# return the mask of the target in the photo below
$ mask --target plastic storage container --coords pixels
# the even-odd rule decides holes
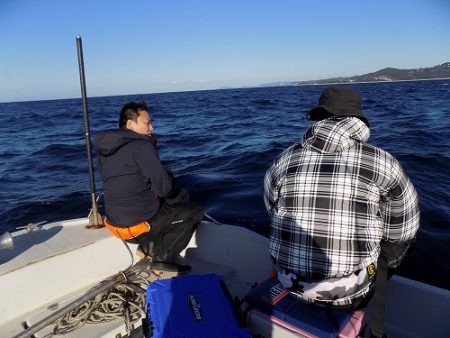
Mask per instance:
[[[326,309],[301,302],[296,297],[289,294],[281,285],[275,277],[267,280],[251,291],[245,298],[246,303],[241,307],[241,311],[246,314],[247,320],[247,325],[253,335],[259,334],[264,337],[276,335],[280,337],[304,337],[311,338],[315,337],[332,338],[352,338],[357,337],[364,323],[364,311],[349,312],[344,310]]]
[[[149,285],[146,295],[147,309],[147,316],[150,324],[149,337],[156,338],[210,338],[214,337],[233,338],[251,338],[247,329],[240,328],[237,322],[231,300],[223,281],[222,277],[214,274],[205,274],[203,275],[190,275],[175,277],[170,279],[158,280]]]

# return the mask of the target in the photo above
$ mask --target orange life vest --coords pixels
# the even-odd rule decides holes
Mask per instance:
[[[111,225],[108,221],[106,216],[103,220],[104,224],[113,235],[124,240],[127,240],[138,236],[149,231],[150,231],[151,228],[148,222],[142,222],[138,224],[128,227],[124,228]]]

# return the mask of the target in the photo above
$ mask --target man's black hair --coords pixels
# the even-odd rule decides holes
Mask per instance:
[[[133,102],[129,102],[123,106],[120,113],[119,124],[119,128],[125,128],[128,120],[131,120],[136,122],[139,116],[139,112],[142,111],[147,111],[148,113],[148,108],[146,104],[143,102],[139,103]]]

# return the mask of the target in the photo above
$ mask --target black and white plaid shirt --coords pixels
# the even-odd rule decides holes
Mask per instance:
[[[386,240],[393,243],[408,243],[414,238],[419,226],[419,215],[418,198],[415,188],[397,160],[387,152],[366,143],[370,134],[368,127],[359,118],[349,117],[333,118],[316,122],[305,134],[302,141],[291,146],[277,157],[265,176],[265,204],[271,216],[270,247],[271,255],[282,268],[292,272],[305,279],[324,279],[345,276],[365,268],[371,263],[376,261],[380,251],[380,240]]]

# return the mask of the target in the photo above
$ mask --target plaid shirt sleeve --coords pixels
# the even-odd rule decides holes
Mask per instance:
[[[407,242],[413,240],[420,224],[420,213],[417,193],[412,183],[397,160],[392,157],[392,178],[388,190],[387,197],[381,207],[385,226],[384,235],[384,239],[390,242]]]
[[[414,239],[420,224],[420,213],[417,193],[412,183],[397,160],[392,157],[391,162],[391,180],[386,194],[382,197],[380,208],[384,223],[384,229],[382,247],[382,251],[388,260],[389,266],[393,268],[398,267],[405,257],[409,247]]]
[[[272,215],[272,210],[274,206],[276,206],[279,196],[279,190],[281,182],[281,179],[286,171],[290,162],[290,160],[295,145],[288,148],[275,159],[271,167],[267,171],[264,178],[264,200],[265,206],[269,214]]]

